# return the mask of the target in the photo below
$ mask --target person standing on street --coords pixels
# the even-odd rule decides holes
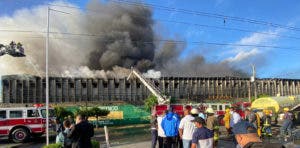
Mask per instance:
[[[207,125],[206,127],[214,133],[214,138],[213,136],[214,142],[214,147],[216,147],[218,142],[219,136],[219,126],[217,118],[214,115],[214,110],[211,108],[207,108],[206,112],[207,114],[206,125]]]
[[[230,126],[231,128],[236,124],[241,121],[242,118],[241,117],[235,110],[233,107],[230,109],[230,116],[231,114],[230,122]]]
[[[84,116],[79,114],[76,118],[76,124],[71,127],[71,130],[69,134],[66,136],[72,140],[72,148],[92,148],[91,137],[95,136],[94,135],[94,129],[92,124],[88,123],[88,122]]]
[[[168,112],[168,113],[164,118],[161,124],[162,128],[163,129],[166,136],[166,144],[167,148],[175,148],[176,146],[176,139],[178,135],[178,131],[179,123],[180,122],[176,116],[175,117],[173,112]]]
[[[289,108],[285,108],[283,109],[284,111],[284,115],[283,119],[284,119],[281,129],[281,137],[282,135],[285,139],[285,141],[287,137],[290,137],[291,135],[293,122],[291,121],[293,121],[293,117],[292,113],[289,112]],[[288,133],[288,136],[286,137],[286,133]]]
[[[165,112],[157,117],[158,131],[158,140],[159,148],[165,148],[166,146],[166,136],[163,129],[162,128],[161,124],[163,119],[168,112],[169,111],[165,111]]]
[[[195,117],[191,116],[189,108],[186,106],[184,109],[184,115],[186,115],[182,119],[179,125],[179,131],[180,139],[182,139],[183,147],[184,148],[191,148],[192,138],[194,132],[196,128],[193,123],[192,120],[194,120],[194,118]]]
[[[151,147],[154,148],[156,147],[158,137],[158,133],[157,129],[158,127],[157,116],[154,114],[152,114],[151,119],[151,131],[152,139],[152,143]]]
[[[253,127],[257,129],[258,128],[257,125],[257,121],[255,113],[251,111],[251,110],[247,108],[245,111],[245,120],[249,122]]]
[[[242,118],[241,117],[235,110],[233,107],[231,107],[230,112],[230,128],[232,129],[234,126],[235,125],[240,122]],[[236,138],[237,137],[233,137],[233,142],[236,146],[238,144]],[[233,132],[233,134],[237,134],[235,133]]]
[[[227,131],[228,137],[232,132],[231,133],[230,122],[230,110],[228,107],[225,111],[225,114],[223,119],[225,126],[225,127]]]
[[[192,140],[192,144],[191,148],[197,148],[197,144],[198,146],[199,144],[200,148],[213,148],[213,135],[214,135],[212,131],[208,129],[204,126],[205,124],[205,120],[200,117],[195,117],[195,119],[191,121],[195,123],[196,128],[193,134]]]

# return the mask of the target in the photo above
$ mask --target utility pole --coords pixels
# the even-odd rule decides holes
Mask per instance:
[[[256,88],[257,90],[256,85],[256,72],[255,65],[251,64],[252,69],[252,73],[251,80],[249,80],[253,83],[254,89],[254,98],[257,99],[257,92]]]

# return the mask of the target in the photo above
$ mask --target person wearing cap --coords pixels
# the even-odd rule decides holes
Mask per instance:
[[[194,120],[194,118],[190,113],[189,107],[188,109],[187,106],[184,109],[184,119],[183,117],[179,125],[179,131],[180,139],[182,139],[183,147],[184,148],[189,148],[191,147],[192,137],[194,132],[196,128],[193,123],[192,120]]]
[[[199,117],[195,117],[194,121],[193,119],[192,121],[196,127],[196,128],[193,134],[192,140],[192,144],[191,148],[197,148],[197,146],[198,144],[200,148],[213,148],[213,138],[214,134],[213,131],[210,130],[204,126],[205,124],[205,120],[203,118]]]
[[[191,115],[194,117],[195,117],[199,116],[199,110],[197,108],[193,108],[191,111]]]
[[[285,108],[283,109],[284,111],[284,115],[283,119],[284,119],[281,129],[281,136],[286,137],[286,133],[288,132],[288,135],[290,138],[292,129],[293,121],[292,123],[293,117],[292,113],[289,112],[289,108]]]
[[[214,110],[212,108],[208,108],[206,109],[207,117],[206,122],[206,126],[209,130],[213,131],[214,135],[214,147],[218,146],[217,145],[219,133],[219,127],[217,118],[214,115]]]

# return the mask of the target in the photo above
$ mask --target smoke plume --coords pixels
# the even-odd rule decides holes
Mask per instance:
[[[225,63],[207,63],[202,55],[191,56],[185,59],[179,58],[185,47],[185,45],[174,42],[155,43],[155,38],[159,36],[159,32],[153,29],[155,23],[152,18],[152,9],[140,6],[134,6],[120,5],[108,2],[104,3],[96,0],[91,0],[86,8],[90,11],[70,8],[76,6],[70,3],[58,1],[52,3],[51,9],[67,12],[67,14],[54,11],[50,11],[50,27],[49,70],[51,75],[73,77],[100,77],[104,78],[113,77],[124,77],[128,75],[130,66],[134,66],[143,72],[148,72],[148,76],[217,76],[243,76],[244,73],[234,69]],[[21,42],[25,50],[26,58],[15,58],[8,55],[0,57],[0,63],[1,75],[10,74],[21,74],[44,75],[45,67],[45,36],[47,17],[47,5],[43,5],[32,8],[18,10],[11,16],[0,16],[0,30],[16,30],[14,31],[0,31],[0,44],[7,44],[11,41]],[[69,7],[60,7],[55,5],[71,6]]]

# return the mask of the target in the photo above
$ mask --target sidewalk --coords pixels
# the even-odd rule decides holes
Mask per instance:
[[[132,144],[127,144],[115,146],[111,146],[114,148],[140,148],[144,147],[145,148],[151,147],[151,141],[143,141],[145,142],[140,142]]]

